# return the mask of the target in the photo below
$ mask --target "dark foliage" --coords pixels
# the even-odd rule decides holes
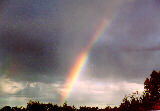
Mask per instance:
[[[109,106],[103,109],[99,109],[98,107],[93,107],[81,106],[78,108],[73,107],[75,106],[68,106],[66,101],[63,105],[64,106],[58,106],[57,104],[47,103],[49,104],[40,103],[36,101],[29,101],[26,108],[22,107],[14,107],[6,106],[1,109],[0,110],[1,111],[146,111],[152,109],[153,109],[158,106],[156,106],[154,105],[160,104],[160,72],[154,71],[153,71],[150,76],[150,78],[146,78],[145,82],[144,83],[144,91],[142,95],[139,94],[137,90],[137,92],[124,97],[124,98],[122,101],[122,102],[119,107],[116,107],[112,108]]]

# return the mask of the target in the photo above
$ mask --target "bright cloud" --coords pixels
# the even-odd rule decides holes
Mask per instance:
[[[19,91],[24,89],[24,85],[21,83],[17,83],[19,82],[12,81],[9,79],[5,79],[0,82],[2,88],[2,92],[9,94],[14,94],[18,92]]]
[[[82,81],[77,81],[74,86],[71,92],[70,92],[68,97],[67,100],[70,103],[74,103],[76,100],[76,103],[79,103],[79,105],[85,105],[85,103],[88,103],[89,106],[95,105],[97,106],[104,107],[108,104],[106,103],[110,103],[110,105],[118,105],[121,103],[124,96],[125,95],[132,94],[138,91],[140,95],[142,93],[144,88],[143,84],[141,84],[130,82],[125,81],[119,82],[118,83],[112,82],[96,81],[96,82],[93,80],[80,80]],[[58,85],[58,87],[56,88],[58,92],[62,93],[60,94],[62,95],[67,89],[62,86],[64,85]],[[118,100],[120,101],[117,101]],[[115,102],[116,101],[118,102]]]

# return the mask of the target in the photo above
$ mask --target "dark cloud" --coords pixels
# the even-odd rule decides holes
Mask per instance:
[[[80,76],[84,79],[104,81],[111,81],[115,83],[121,81],[138,82],[142,83],[144,78],[154,69],[158,69],[160,64],[159,61],[159,41],[160,43],[159,34],[159,9],[158,0],[103,0],[99,1],[95,0],[89,0],[85,1],[79,0],[75,1],[71,0],[65,1],[54,0],[56,1],[29,0],[20,0],[22,1],[15,0],[13,1],[9,0],[4,2],[0,3],[0,7],[2,7],[0,18],[1,18],[0,25],[0,75],[5,78],[9,78],[13,81],[20,82],[26,85],[26,81],[39,83],[39,85],[33,87],[27,86],[17,92],[16,96],[21,95],[22,97],[33,98],[35,97],[45,101],[54,99],[57,102],[60,97],[60,93],[57,89],[63,90],[63,83],[68,75],[68,74],[78,55],[84,50],[99,26],[104,19],[108,20],[109,24],[106,31],[92,48],[87,62],[84,69],[86,71]],[[94,100],[100,102],[99,98],[92,98],[84,92],[79,100],[79,102],[73,99],[74,104],[89,103]],[[54,90],[50,90],[50,86],[57,81],[61,88],[53,87]],[[47,94],[51,95],[53,91],[55,97],[51,97],[45,96]],[[120,91],[118,90],[113,96],[118,94]],[[6,103],[5,95],[3,99]],[[76,98],[75,93],[72,97]],[[45,98],[40,98],[40,96],[44,96]],[[101,102],[104,103],[105,99]],[[14,97],[13,102],[16,97]]]
[[[106,33],[104,34],[102,40],[104,41],[98,42],[102,44],[100,44],[95,46],[92,51],[90,57],[91,65],[94,67],[91,67],[91,73],[94,77],[98,78],[98,77],[102,78],[106,77],[107,78],[112,78],[116,79],[118,77],[119,81],[123,80],[127,80],[139,82],[144,80],[142,79],[151,73],[153,69],[158,69],[160,62],[158,61],[157,60],[160,53],[159,52],[159,26],[158,22],[160,18],[158,10],[154,1],[146,1],[140,0],[142,1],[137,1],[131,4],[126,7],[122,8],[121,12],[118,14],[114,20]]]
[[[45,2],[40,0],[27,2],[26,0],[20,2],[14,1],[7,2],[6,7],[9,9],[4,9],[1,15],[5,22],[1,24],[1,40],[0,38],[1,46],[1,63],[2,68],[7,67],[9,60],[11,65],[16,64],[17,69],[19,69],[21,78],[34,81],[43,81],[43,79],[37,80],[31,79],[34,76],[44,75],[47,83],[50,79],[51,75],[58,75],[61,79],[66,77],[76,58],[83,49],[85,48],[97,27],[104,18],[108,19],[109,22],[112,17],[113,19],[112,23],[102,38],[103,42],[99,41],[90,54],[91,68],[91,73],[97,77],[97,73],[101,73],[101,77],[114,76],[129,77],[133,78],[135,74],[126,75],[132,72],[137,72],[136,77],[140,77],[138,70],[142,73],[146,72],[142,66],[138,68],[133,64],[139,64],[141,65],[151,58],[154,54],[145,51],[150,50],[150,51],[157,50],[159,46],[154,44],[158,38],[158,26],[157,24],[160,17],[157,15],[158,11],[158,7],[155,7],[155,2],[150,1],[144,2],[143,0],[139,1],[128,1],[122,0],[117,2],[108,0],[100,2],[95,1],[91,2],[84,2],[80,1],[76,2],[60,2],[56,1],[55,3],[49,1]],[[128,4],[123,8],[119,8],[123,4]],[[128,66],[130,66],[127,71],[123,70]],[[133,59],[137,59],[137,61],[132,61]],[[130,61],[135,63],[127,62],[125,61]],[[148,64],[147,68],[151,66]],[[51,7],[55,5],[55,8]]]
[[[58,51],[57,48],[58,40],[57,42],[56,36],[52,38],[50,38],[50,35],[43,33],[43,31],[41,35],[37,34],[34,33],[36,32],[26,32],[19,30],[17,31],[9,30],[5,32],[2,32],[1,35],[0,42],[1,50],[0,48],[1,54],[1,59],[2,63],[4,66],[5,68],[5,64],[13,64],[17,65],[17,70],[21,70],[22,72],[39,73],[45,73],[53,71],[58,67],[57,52]],[[8,61],[9,58],[11,63],[7,63]]]
[[[17,80],[34,81],[40,81],[36,79],[38,75],[38,78],[43,75],[54,76],[59,64],[58,56],[59,34],[58,27],[55,23],[54,19],[55,17],[50,18],[50,13],[54,10],[51,11],[49,7],[49,6],[44,5],[47,4],[51,5],[51,3],[44,3],[44,2],[40,0],[36,1],[37,2],[31,1],[30,2],[23,0],[25,1],[10,1],[6,2],[6,7],[4,7],[1,14],[0,15],[3,20],[0,23],[0,27],[1,31],[0,36],[1,36],[0,41],[0,49],[1,71],[1,75],[7,73],[5,72],[9,72],[10,73],[5,75],[7,75],[11,78],[13,78]],[[41,82],[41,80],[47,82],[48,82],[47,78],[45,76],[45,79],[40,79]],[[47,22],[48,19],[53,19],[53,21],[51,24],[48,20]],[[19,75],[19,77],[15,77],[15,75]]]
[[[1,38],[0,40],[1,46],[0,50],[1,54],[1,69],[9,70],[11,69],[15,71],[9,71],[9,76],[15,79],[15,75],[19,75],[17,79],[21,80],[32,81],[43,81],[48,82],[52,79],[49,78],[55,78],[59,77],[63,81],[67,75],[75,60],[81,51],[85,48],[97,27],[104,18],[108,19],[112,17],[113,13],[123,4],[124,0],[121,0],[117,2],[108,1],[104,0],[100,3],[95,0],[91,2],[89,1],[78,1],[76,2],[71,0],[67,1],[44,1],[40,0],[34,1],[35,0],[27,1],[28,0],[19,1],[15,0],[6,2],[6,7],[2,11],[0,15],[2,20],[0,23],[1,35],[0,33]],[[45,76],[43,80],[42,78],[37,76]],[[6,73],[3,70],[2,73]],[[114,10],[107,10],[112,9]]]

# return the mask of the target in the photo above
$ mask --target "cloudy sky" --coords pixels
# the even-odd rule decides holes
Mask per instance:
[[[91,49],[88,59],[74,85],[67,99],[69,105],[73,105],[78,106],[82,105],[103,107],[107,105],[119,105],[125,95],[137,91],[143,92],[143,83],[146,77],[148,77],[153,70],[159,70],[160,63],[159,59],[160,53],[160,26],[159,22],[160,18],[159,12],[160,8],[160,0],[51,0],[1,0],[0,3],[0,60],[0,106],[8,105],[15,106],[25,105],[30,99],[34,100],[38,100],[42,102],[52,102],[58,105],[65,89],[64,85],[70,71],[71,70],[76,59],[90,41],[104,19],[109,22],[105,31]]]

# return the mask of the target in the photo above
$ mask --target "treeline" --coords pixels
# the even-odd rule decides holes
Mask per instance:
[[[101,109],[97,107],[93,107],[81,106],[79,108],[75,108],[77,107],[67,105],[67,103],[65,103],[61,106],[59,106],[56,104],[49,103],[47,104],[42,103],[35,101],[29,101],[27,104],[26,108],[22,107],[14,107],[6,106],[1,109],[0,110],[1,111],[147,111],[153,109],[160,108],[160,105],[158,105],[160,102],[160,72],[154,71],[153,71],[150,76],[150,78],[146,78],[146,79],[144,82],[144,89],[143,94],[140,95],[138,91],[134,93],[124,97],[124,98],[121,104],[117,107],[112,108],[109,106],[103,109]]]

